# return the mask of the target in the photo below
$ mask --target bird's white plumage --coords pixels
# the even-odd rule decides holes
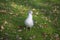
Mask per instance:
[[[34,25],[32,17],[32,13],[34,12],[30,11],[29,12],[27,19],[25,21],[25,25],[28,27],[32,27]]]

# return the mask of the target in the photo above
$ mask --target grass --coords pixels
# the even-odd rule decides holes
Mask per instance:
[[[6,10],[6,12],[2,11],[4,12],[0,12],[0,40],[60,40],[60,31],[59,33],[60,29],[59,25],[60,27],[59,23],[60,25],[60,19],[59,21],[60,17],[60,4],[59,6],[60,2],[59,4],[60,1],[58,0],[48,0],[50,1],[46,0],[31,0],[33,1],[29,0],[30,1],[26,0],[0,0],[0,10]],[[29,9],[30,10],[34,11],[33,12],[34,25],[29,32],[28,29],[26,32],[26,30],[24,22],[28,14]]]

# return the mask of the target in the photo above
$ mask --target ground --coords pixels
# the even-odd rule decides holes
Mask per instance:
[[[26,0],[0,0],[0,40],[60,40],[60,0],[28,0],[30,1]],[[28,14],[28,11],[31,10],[33,11],[33,15],[34,25],[29,32],[28,29],[26,32],[26,28],[24,22]]]

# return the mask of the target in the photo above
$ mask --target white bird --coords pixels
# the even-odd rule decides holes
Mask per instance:
[[[33,13],[34,12],[30,11],[28,12],[28,16],[26,20],[25,19],[25,23],[26,27],[30,29],[32,27],[33,27],[34,24],[32,15]]]

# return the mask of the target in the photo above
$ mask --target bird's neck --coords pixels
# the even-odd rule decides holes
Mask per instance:
[[[32,14],[29,14],[28,17],[32,19]]]

